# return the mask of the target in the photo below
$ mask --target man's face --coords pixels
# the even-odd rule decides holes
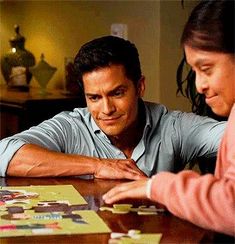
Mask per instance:
[[[96,123],[103,132],[108,136],[112,136],[116,137],[120,136],[133,126],[137,122],[138,108],[138,98],[143,96],[144,90],[144,77],[139,81],[137,89],[134,85],[133,81],[129,80],[126,76],[124,67],[121,65],[112,65],[109,67],[100,68],[91,72],[87,73],[83,75],[83,81],[86,100],[88,109]]]
[[[185,46],[185,50],[187,61],[192,68],[196,74],[196,85],[198,92],[205,95],[205,99],[206,103],[210,106],[213,112],[221,116],[228,116],[232,107],[235,102],[235,59],[233,55],[215,52],[211,52],[194,49],[188,46]]]

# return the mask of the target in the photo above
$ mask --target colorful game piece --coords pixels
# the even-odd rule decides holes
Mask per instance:
[[[161,233],[153,234],[148,233],[144,233],[142,234],[140,230],[132,230],[132,229],[127,232],[129,233],[114,233],[116,232],[111,233],[111,235],[108,244],[155,244],[160,243],[160,242],[162,235]]]
[[[144,205],[136,208],[131,204],[114,204],[113,207],[108,207],[106,206],[100,207],[101,212],[102,211],[110,211],[115,214],[126,214],[130,212],[135,212],[139,215],[156,215],[160,212],[163,212],[166,211],[162,208],[155,208],[157,207],[153,205],[148,207]]]

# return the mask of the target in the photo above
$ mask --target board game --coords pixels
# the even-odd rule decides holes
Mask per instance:
[[[72,185],[54,185],[50,186],[0,187],[0,237],[19,236],[44,235],[76,234],[101,233],[110,233],[111,231],[101,218],[97,214],[95,211],[89,210],[80,210],[80,206],[87,204],[83,197],[80,194]]]

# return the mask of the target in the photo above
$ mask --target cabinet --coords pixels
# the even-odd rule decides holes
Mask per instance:
[[[38,124],[44,120],[50,118],[59,112],[67,110],[71,111],[76,107],[85,107],[85,102],[83,96],[73,95],[69,95],[65,93],[61,90],[48,90],[48,94],[43,96],[39,94],[39,89],[35,88],[32,88],[27,92],[10,90],[9,91],[5,85],[1,85],[0,88],[0,139],[5,137],[10,136],[23,130],[27,129],[32,126]]]

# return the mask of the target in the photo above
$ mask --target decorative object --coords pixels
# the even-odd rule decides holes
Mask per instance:
[[[46,89],[47,84],[54,74],[58,68],[50,66],[44,59],[44,55],[42,52],[41,56],[41,59],[38,64],[34,67],[29,68],[30,71],[38,82],[41,88],[40,93],[41,95],[45,95],[47,94]]]
[[[32,75],[29,70],[29,66],[30,67],[35,65],[35,58],[33,54],[29,51],[24,48],[25,41],[25,37],[23,37],[20,33],[20,28],[17,24],[14,27],[16,35],[9,40],[11,48],[10,52],[2,56],[1,61],[1,70],[4,78],[9,88],[12,88],[20,90],[28,90],[29,88],[29,84],[32,77]]]
[[[77,95],[81,93],[82,88],[81,88],[77,79],[77,75],[75,74],[74,63],[74,58],[72,57],[65,57],[64,60],[64,64],[65,82],[65,88],[63,93],[67,95]]]
[[[70,87],[71,81],[72,81],[71,77],[71,73],[73,70],[73,58],[71,57],[65,57],[64,60],[64,68],[65,80],[65,84],[64,89],[65,87],[65,92],[70,93],[71,88]]]

